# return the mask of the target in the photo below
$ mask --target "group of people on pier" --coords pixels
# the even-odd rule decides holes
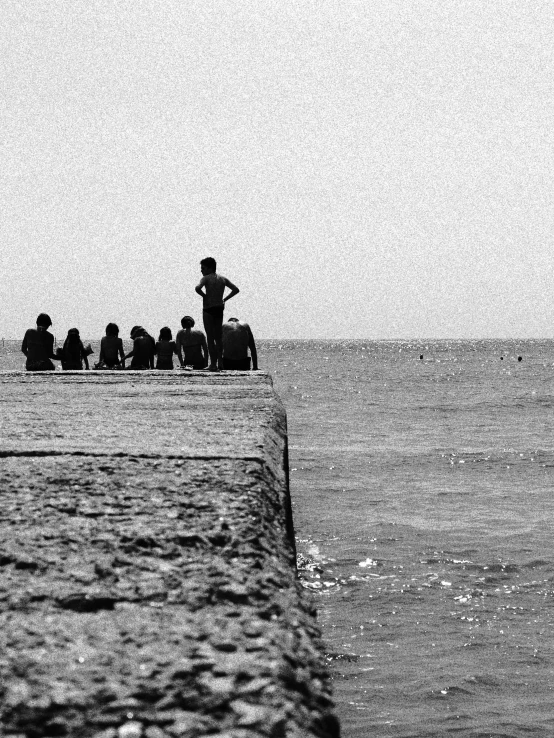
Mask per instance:
[[[172,330],[165,325],[160,331],[157,342],[142,326],[136,325],[131,329],[130,336],[133,342],[133,349],[126,354],[117,324],[111,322],[106,326],[105,335],[101,340],[99,361],[94,365],[94,369],[153,369],[170,370],[174,368],[173,357],[177,357],[181,368],[213,371],[258,369],[256,344],[249,325],[234,317],[223,323],[224,304],[240,290],[226,278],[216,272],[216,261],[210,257],[201,261],[202,278],[195,289],[203,299],[203,321],[205,333],[195,327],[195,320],[188,314],[181,319],[181,327],[173,341]],[[60,360],[64,370],[90,369],[88,356],[93,352],[90,346],[84,346],[77,328],[70,329],[62,347],[54,350],[54,337],[47,329],[53,324],[47,313],[41,313],[36,319],[36,327],[26,331],[21,348],[26,357],[26,370],[31,371],[50,371],[56,369],[53,360]]]

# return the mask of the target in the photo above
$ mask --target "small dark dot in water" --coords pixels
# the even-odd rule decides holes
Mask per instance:
[[[522,356],[518,356],[518,362],[521,362],[522,360]]]
[[[419,358],[421,359],[419,360],[423,360],[424,356],[423,358],[423,354],[421,354]]]
[[[501,362],[504,358],[502,355],[500,358]]]

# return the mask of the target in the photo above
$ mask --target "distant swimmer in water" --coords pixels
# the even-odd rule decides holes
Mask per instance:
[[[518,356],[518,362],[521,362],[522,360],[522,356]]]
[[[216,273],[216,261],[211,256],[201,260],[201,271],[203,276],[195,290],[203,299],[203,321],[206,334],[210,360],[209,371],[219,371],[223,368],[222,355],[222,330],[224,303],[239,293],[239,289],[225,277]],[[226,287],[231,291],[225,298],[224,294]]]
[[[156,369],[163,370],[173,370],[173,355],[177,353],[176,344],[172,337],[172,333],[170,328],[168,326],[161,328],[158,341],[155,345],[155,352],[157,356]]]
[[[200,330],[194,328],[195,322],[193,318],[187,315],[182,318],[181,322],[182,330],[178,331],[175,342],[176,343],[177,353],[181,367],[192,366],[193,369],[200,370],[205,368],[208,363],[208,349],[205,334]]]
[[[125,356],[122,339],[119,336],[119,327],[114,323],[109,323],[106,327],[105,332],[105,336],[101,339],[101,343],[99,361],[94,367],[98,369],[104,368],[109,369],[116,369],[125,368]]]
[[[88,355],[89,351],[84,346],[80,338],[79,330],[76,327],[69,330],[61,352],[62,370],[83,370],[83,361],[86,369],[89,369]]]
[[[252,361],[252,370],[258,370],[257,351],[253,335],[248,323],[240,321],[237,317],[233,317],[223,324],[222,329],[223,361],[224,370],[250,370]],[[250,350],[250,357],[247,355]]]
[[[58,360],[59,357],[54,354],[54,336],[48,332],[48,328],[53,324],[50,318],[46,313],[40,313],[36,320],[36,329],[28,329],[25,333],[21,348],[26,357],[26,367],[27,371],[52,371],[56,369],[51,359]]]
[[[133,348],[125,357],[125,359],[133,357],[129,369],[140,369],[142,370],[154,368],[155,341],[142,326],[134,326],[131,331],[130,336],[133,341]]]

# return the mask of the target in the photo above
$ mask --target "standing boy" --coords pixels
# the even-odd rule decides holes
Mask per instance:
[[[210,362],[209,371],[219,371],[223,368],[222,351],[222,330],[224,303],[239,293],[239,289],[223,276],[216,273],[216,261],[211,256],[200,261],[201,271],[203,276],[195,290],[203,299],[203,321],[207,339]],[[229,294],[224,298],[225,288],[229,288]]]

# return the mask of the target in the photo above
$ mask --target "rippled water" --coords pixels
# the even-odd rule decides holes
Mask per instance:
[[[274,342],[262,351],[263,365],[272,371],[276,388],[288,408],[295,525],[304,565],[302,574],[316,601],[334,678],[334,691],[345,738],[368,736],[550,736],[554,735],[554,547],[551,524],[554,518],[554,343],[547,341],[507,342]]]
[[[460,737],[554,736],[554,545],[551,527],[554,514],[554,341],[459,342],[263,341],[259,345],[260,367],[270,371],[288,412],[293,507],[303,581],[315,599],[326,644],[344,738],[383,736],[429,738],[453,734]],[[0,350],[0,369],[22,365],[23,356]]]

